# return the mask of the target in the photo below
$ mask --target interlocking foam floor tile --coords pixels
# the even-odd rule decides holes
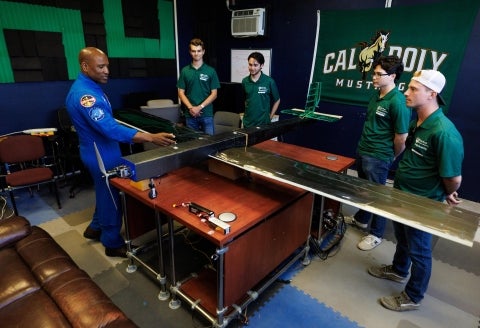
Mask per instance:
[[[278,277],[278,280],[283,281],[289,281],[305,267],[302,262],[304,258],[303,255],[301,258],[296,261],[284,272]]]
[[[77,226],[83,223],[89,221],[87,222],[91,221],[92,217],[93,217],[94,207],[89,207],[80,211],[68,214],[63,217],[64,220],[71,226]]]
[[[92,277],[101,272],[110,268],[111,268],[111,264],[104,255],[98,252],[93,246],[92,242],[85,239],[78,231],[72,230],[54,237],[57,242],[72,258],[79,267],[85,271]]]
[[[33,191],[33,196],[31,196],[27,188],[23,190],[19,190],[14,192],[17,209],[20,215],[25,217],[29,220],[32,225],[38,225],[45,222],[59,217],[60,216],[55,209],[50,206],[46,200],[41,196],[45,193],[41,189],[40,192]],[[52,196],[54,198],[53,193]]]
[[[296,288],[290,285],[285,285],[250,318],[249,325],[252,327],[270,327],[319,327],[352,328],[360,326],[328,307]]]

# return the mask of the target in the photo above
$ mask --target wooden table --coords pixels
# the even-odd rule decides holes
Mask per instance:
[[[131,241],[154,224],[158,240],[159,268],[147,268],[158,275],[161,286],[160,299],[168,299],[162,244],[162,218],[168,222],[169,235],[174,236],[173,220],[190,229],[213,244],[216,250],[216,270],[205,269],[190,279],[180,283],[176,278],[174,238],[170,238],[171,292],[170,308],[177,308],[180,304],[179,299],[184,300],[214,324],[221,326],[227,323],[256,298],[252,291],[261,292],[267,287],[294,262],[303,257],[307,262],[314,195],[299,188],[256,175],[234,181],[210,172],[199,166],[181,168],[154,180],[158,196],[154,199],[148,198],[148,191],[142,191],[132,186],[129,179],[113,178],[110,183],[121,191],[127,241]],[[339,172],[344,171],[353,163],[352,159],[278,142],[267,141],[255,146],[265,150]],[[231,232],[227,235],[215,230],[183,207],[176,207],[172,205],[193,202],[215,211],[216,216],[225,212],[234,213],[238,218],[230,224]],[[134,260],[144,266],[134,253],[130,253],[132,269]]]
[[[338,173],[346,173],[349,168],[355,163],[355,159],[313,149],[297,146],[295,145],[268,140],[254,146],[254,147],[302,162],[313,165]],[[337,215],[341,210],[341,203],[315,194],[315,202],[314,209],[315,213],[318,213],[319,221],[313,223],[311,233],[313,237],[320,241],[321,235],[321,225],[324,209],[330,209]]]
[[[148,198],[148,191],[140,191],[130,185],[129,180],[116,178],[111,180],[112,185],[122,190],[125,211],[126,227],[130,227],[132,222],[140,222],[143,214],[152,208],[156,214],[159,244],[161,245],[161,215],[168,217],[169,233],[173,237],[173,220],[195,232],[215,245],[216,249],[216,270],[204,270],[195,277],[178,286],[175,268],[175,256],[173,238],[170,238],[170,258],[172,265],[170,292],[174,295],[169,305],[174,308],[179,306],[178,297],[197,307],[209,320],[222,326],[225,317],[237,315],[231,305],[243,303],[243,308],[255,299],[248,297],[247,292],[261,283],[264,278],[297,250],[303,247],[302,251],[296,256],[295,260],[305,255],[309,237],[313,195],[303,190],[256,176],[252,180],[244,179],[233,181],[196,167],[186,167],[174,171],[161,178],[155,180],[158,197],[152,200]],[[232,232],[226,235],[213,229],[186,208],[172,206],[181,203],[194,202],[210,209],[216,213],[231,212],[237,216],[236,220],[230,223]],[[164,277],[163,268],[158,268],[160,276]],[[146,205],[147,209],[139,210],[140,204]],[[159,263],[163,263],[161,257],[162,249],[160,253]]]

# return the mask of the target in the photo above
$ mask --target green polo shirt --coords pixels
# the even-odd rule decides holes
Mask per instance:
[[[366,119],[358,145],[357,151],[360,155],[364,155],[376,158],[388,162],[393,161],[394,155],[394,137],[395,133],[400,134],[407,133],[410,120],[411,120],[411,109],[406,107],[405,96],[395,87],[382,98],[379,98],[377,93],[370,100],[367,109]]]
[[[270,76],[266,75],[262,72],[259,79],[255,82],[251,80],[250,75],[242,79],[242,85],[246,96],[245,105],[245,110],[243,118],[243,123],[244,127],[248,127],[264,125],[271,122],[270,115],[272,106],[280,97],[278,89],[274,80]]]
[[[443,185],[442,178],[448,178],[460,176],[464,154],[463,140],[460,134],[454,125],[444,114],[440,107],[426,119],[420,126],[415,128],[417,121],[413,121],[410,126],[409,139],[413,140],[410,146],[408,144],[402,159],[399,163],[394,182],[394,187],[406,191],[433,199],[443,201],[446,196]]]
[[[182,68],[179,79],[177,82],[177,88],[185,90],[185,94],[193,106],[199,106],[211,93],[211,91],[220,88],[220,83],[216,72],[214,68],[204,63],[203,65],[197,69],[190,64]],[[202,113],[203,111],[202,117],[213,117],[213,105],[209,104],[203,108]],[[187,108],[184,108],[184,112],[187,117],[191,117]]]

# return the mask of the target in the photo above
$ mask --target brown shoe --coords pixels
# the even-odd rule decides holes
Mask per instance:
[[[101,232],[100,230],[96,230],[88,226],[84,232],[83,235],[85,238],[93,240],[98,241],[100,240]]]
[[[105,254],[110,257],[120,257],[127,258],[127,247],[125,246],[121,246],[123,247],[115,248],[105,248]]]

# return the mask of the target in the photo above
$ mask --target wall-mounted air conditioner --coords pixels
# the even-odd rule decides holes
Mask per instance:
[[[244,37],[264,35],[265,33],[265,8],[256,8],[250,9],[236,10],[232,11],[231,30],[232,36],[237,37]]]

